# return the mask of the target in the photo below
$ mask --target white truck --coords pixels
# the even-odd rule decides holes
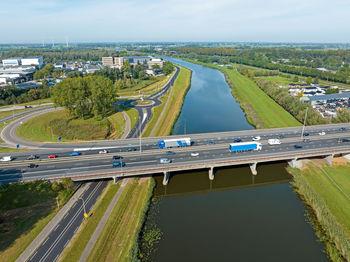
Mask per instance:
[[[158,142],[158,148],[160,149],[165,148],[182,147],[191,146],[192,142],[191,143],[191,138],[179,138],[175,139],[168,139],[162,140]]]
[[[11,156],[5,156],[1,157],[0,161],[5,162],[12,161],[13,159],[13,157]]]
[[[278,139],[268,139],[268,144],[271,145],[277,145],[281,144],[280,140]]]

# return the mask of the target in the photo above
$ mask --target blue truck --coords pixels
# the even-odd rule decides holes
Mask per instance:
[[[159,149],[166,148],[178,147],[191,146],[191,138],[178,138],[176,139],[165,139],[158,142],[158,147]]]
[[[229,148],[230,152],[239,152],[256,150],[261,150],[262,148],[262,144],[258,142],[242,142],[240,143],[233,143],[229,145]]]

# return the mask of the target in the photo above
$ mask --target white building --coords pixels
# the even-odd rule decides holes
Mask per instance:
[[[39,67],[40,69],[43,65],[43,57],[39,56],[33,56],[35,57],[30,57],[22,58],[21,60],[21,64],[24,66],[29,66],[33,65]]]
[[[2,61],[4,67],[17,66],[21,65],[21,58],[17,57],[17,59],[15,56],[14,58],[10,58],[4,59]]]

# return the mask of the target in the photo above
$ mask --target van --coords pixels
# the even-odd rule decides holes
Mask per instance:
[[[3,156],[0,160],[1,161],[7,162],[8,161],[12,161],[13,159],[13,157],[11,156]]]
[[[271,145],[276,145],[281,144],[280,140],[278,139],[268,139],[268,144]]]

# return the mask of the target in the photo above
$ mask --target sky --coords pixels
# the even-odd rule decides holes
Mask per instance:
[[[156,41],[175,42],[199,41],[256,42],[291,42],[350,43],[350,0],[344,0],[175,0],[30,0],[0,0],[0,43],[42,43],[63,42],[67,39],[71,42],[121,42],[140,41],[145,42]]]

